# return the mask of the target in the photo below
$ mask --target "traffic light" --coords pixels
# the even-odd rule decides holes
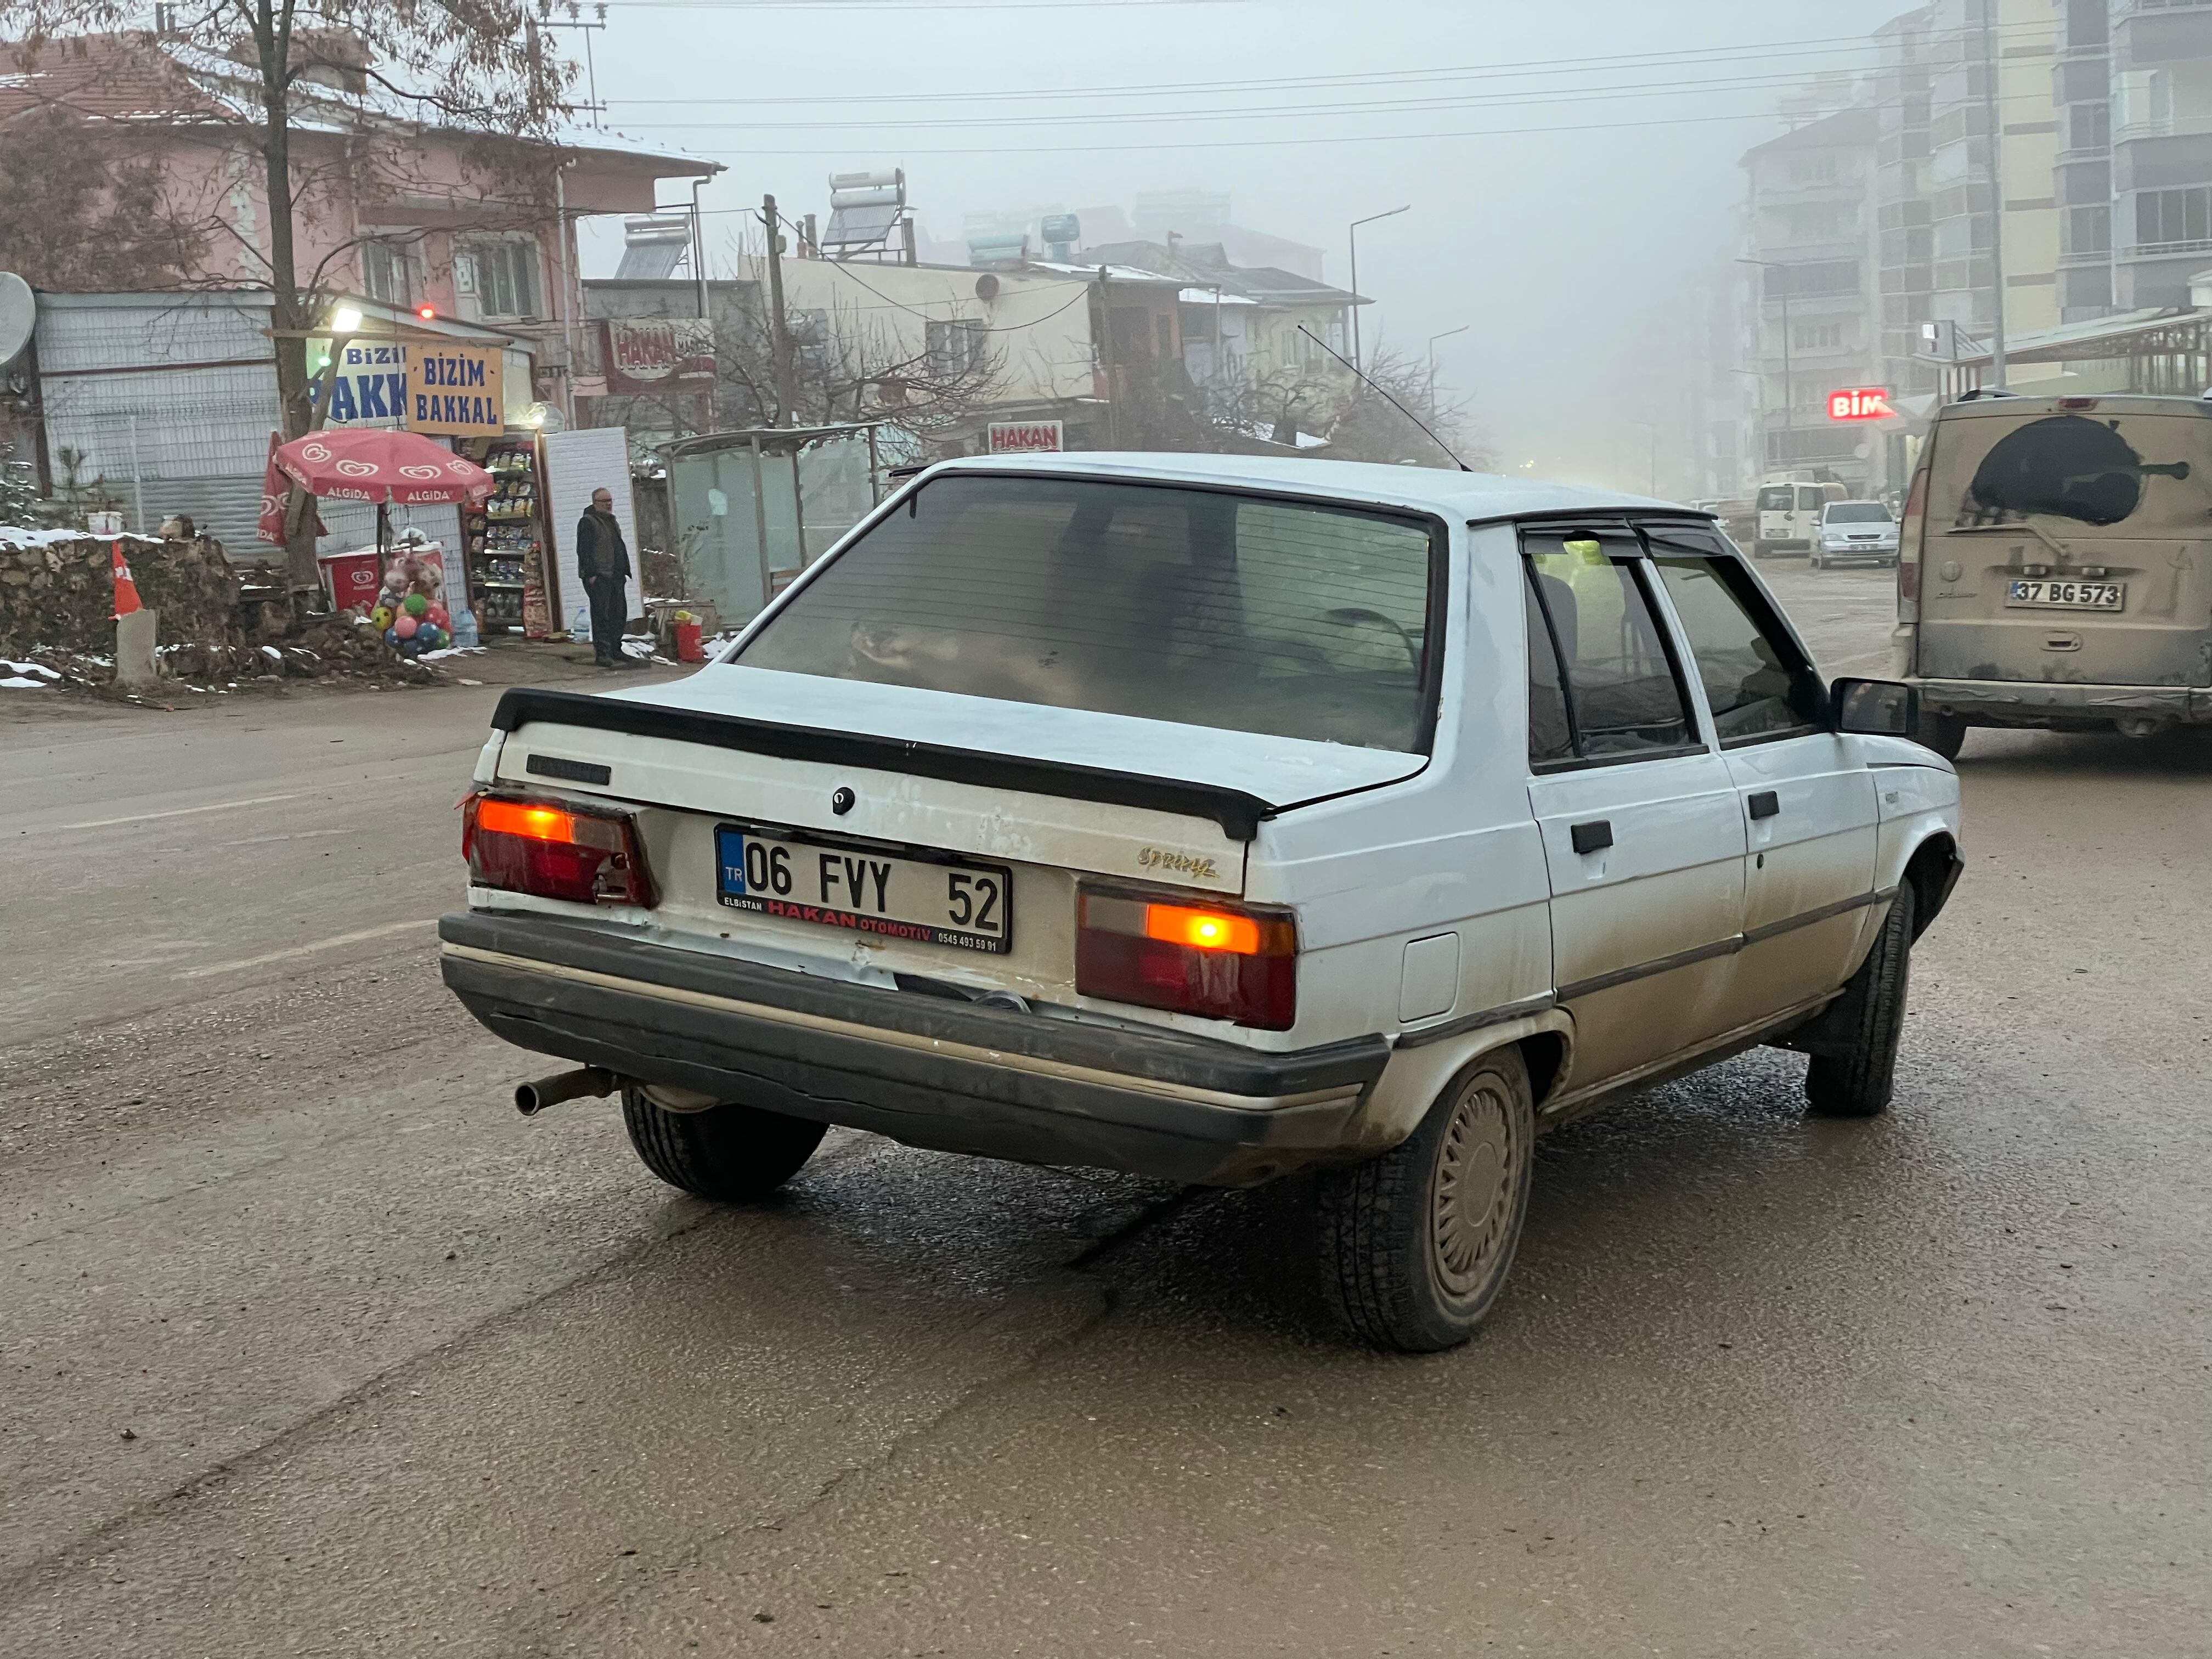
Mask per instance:
[[[434,305],[425,304],[417,307],[416,314],[420,319],[426,321],[435,320],[437,314]]]

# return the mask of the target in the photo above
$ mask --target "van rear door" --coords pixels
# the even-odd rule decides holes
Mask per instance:
[[[2212,414],[2184,399],[2121,398],[2041,402],[2026,410],[2003,401],[1943,411],[1936,428],[1928,483],[1916,668],[1923,678],[2153,686],[2212,684]]]

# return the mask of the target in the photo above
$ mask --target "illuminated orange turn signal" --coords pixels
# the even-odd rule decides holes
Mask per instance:
[[[630,816],[626,813],[571,809],[544,801],[475,795],[465,803],[463,853],[470,866],[471,885],[584,903],[609,902],[651,907],[655,898]]]
[[[1149,939],[1202,950],[1224,951],[1241,955],[1260,955],[1261,941],[1260,924],[1251,917],[1212,910],[1159,904],[1145,904],[1145,935]]]

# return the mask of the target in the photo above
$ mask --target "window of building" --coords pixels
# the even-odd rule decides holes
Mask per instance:
[[[478,313],[485,317],[532,319],[543,316],[535,241],[516,239],[477,241],[467,247],[465,257],[472,266]]]
[[[1796,186],[1808,186],[1835,183],[1838,176],[1838,160],[1834,155],[1791,157],[1789,166],[1790,184]]]
[[[970,372],[981,364],[988,337],[981,324],[970,319],[957,319],[946,320],[932,319],[925,322],[925,351],[930,373],[940,376],[955,376]]]
[[[362,242],[358,249],[363,291],[368,298],[404,308],[413,307],[419,291],[414,267],[413,249],[408,243],[393,239],[371,238]]]
[[[1799,297],[1858,293],[1860,287],[1860,262],[1855,259],[1801,262],[1771,265],[1765,270],[1765,295],[1770,301],[1784,296]]]
[[[1835,240],[1852,235],[1856,224],[1856,210],[1849,204],[1795,204],[1784,209],[1784,223],[1789,239],[1797,241]]]
[[[1838,322],[1796,324],[1792,329],[1792,348],[1796,350],[1830,350],[1841,349],[1844,343],[1844,325]]]
[[[2179,189],[2140,191],[2136,198],[2136,241],[2140,246],[2212,240],[2212,186],[2192,186]]]
[[[2108,203],[2092,205],[2063,209],[2061,222],[2063,253],[2070,255],[2100,255],[2109,253],[2111,247],[2111,211]]]
[[[2075,104],[2068,112],[2069,123],[2067,148],[2077,150],[2103,149],[2109,146],[2111,131],[2110,105],[2105,102]]]

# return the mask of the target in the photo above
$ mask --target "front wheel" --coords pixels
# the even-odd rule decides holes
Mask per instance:
[[[1444,1089],[1412,1137],[1377,1159],[1322,1175],[1318,1194],[1318,1238],[1323,1291],[1340,1322],[1352,1336],[1376,1348],[1413,1352],[1440,1351],[1466,1342],[1487,1314],[1510,1271],[1526,1215],[1533,1174],[1534,1114],[1531,1087],[1518,1049],[1505,1048],[1481,1057]]]
[[[703,1200],[738,1203],[763,1197],[784,1183],[805,1164],[826,1133],[826,1125],[736,1103],[721,1104],[702,1111],[672,1112],[655,1103],[633,1084],[623,1090],[623,1115],[629,1139],[642,1164],[658,1177]]]
[[[1915,911],[1915,891],[1908,881],[1899,885],[1877,939],[1837,1006],[1841,1041],[1832,1051],[1815,1054],[1809,1061],[1804,1085],[1809,1109],[1815,1115],[1869,1118],[1886,1111],[1892,1099],[1895,1060],[1900,1042],[1909,988],[1909,963]]]

